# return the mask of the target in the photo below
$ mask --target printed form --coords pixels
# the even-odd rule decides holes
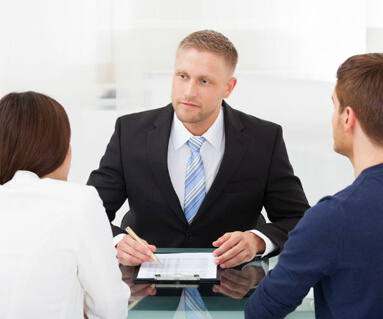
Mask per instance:
[[[217,265],[214,264],[214,258],[210,252],[208,253],[183,253],[161,254],[155,254],[163,265],[162,267],[154,262],[146,262],[142,263],[137,276],[137,279],[151,278],[155,278],[156,275],[161,275],[161,277],[188,277],[196,275],[199,275],[200,279],[210,279],[217,278]]]

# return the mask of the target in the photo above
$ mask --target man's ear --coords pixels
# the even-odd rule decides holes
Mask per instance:
[[[343,119],[345,130],[346,131],[353,129],[356,123],[357,119],[356,113],[355,112],[351,106],[347,106],[344,111],[345,114]]]
[[[235,87],[237,83],[237,79],[235,77],[231,77],[228,82],[226,88],[226,90],[225,90],[223,98],[228,98]]]

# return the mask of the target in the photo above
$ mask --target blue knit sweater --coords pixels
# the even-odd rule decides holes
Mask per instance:
[[[310,287],[314,287],[314,293],[316,317],[322,319],[383,318],[383,163],[364,170],[351,185],[335,195],[322,198],[316,206],[308,210],[294,230],[290,232],[288,240],[276,266],[261,282],[247,303],[245,313],[246,319],[254,318],[269,319],[283,318],[297,307],[308,292]]]

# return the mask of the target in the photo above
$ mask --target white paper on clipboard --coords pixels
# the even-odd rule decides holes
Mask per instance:
[[[156,254],[157,257],[163,265],[162,267],[155,262],[146,262],[142,263],[137,275],[137,279],[154,278],[158,275],[162,277],[173,277],[180,278],[198,275],[200,279],[213,279],[217,278],[217,266],[214,262],[215,257],[213,257],[211,252],[206,253],[182,253],[160,254]]]

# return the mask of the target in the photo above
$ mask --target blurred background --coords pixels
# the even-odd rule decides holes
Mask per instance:
[[[347,159],[335,154],[332,150],[331,118],[333,107],[331,100],[337,67],[349,56],[369,52],[383,52],[383,0],[374,0],[185,0],[0,0],[0,96],[15,91],[35,90],[57,99],[66,109],[71,119],[73,159],[69,181],[86,184],[89,173],[96,168],[113,131],[116,118],[121,115],[164,106],[170,102],[172,71],[177,44],[187,35],[197,30],[213,29],[226,35],[235,45],[239,53],[239,61],[236,73],[238,84],[227,102],[235,108],[282,125],[290,159],[297,174],[301,179],[310,204],[315,204],[321,197],[339,190],[354,180],[352,167]]]

